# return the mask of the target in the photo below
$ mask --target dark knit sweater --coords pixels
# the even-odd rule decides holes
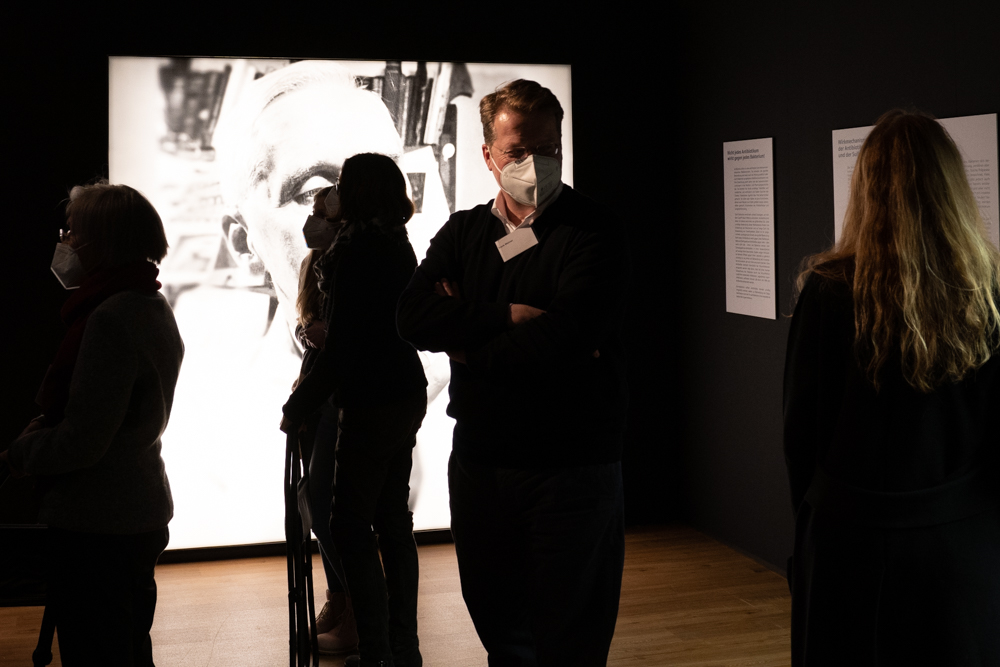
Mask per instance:
[[[343,231],[319,264],[323,277],[320,287],[325,293],[324,313],[327,323],[326,343],[308,374],[298,385],[283,409],[285,416],[294,423],[301,423],[331,396],[338,407],[376,407],[403,400],[427,386],[421,362],[415,349],[399,337],[395,323],[396,302],[416,268],[416,259],[403,226],[389,228],[366,222],[356,223],[351,222]]]
[[[426,256],[400,299],[397,321],[401,335],[419,349],[434,351],[464,350],[467,364],[452,362],[449,414],[457,420],[453,450],[461,456],[491,466],[526,469],[568,467],[620,461],[627,400],[624,354],[620,332],[630,267],[623,228],[598,204],[567,187],[531,226],[539,243],[504,264],[494,242],[507,233],[502,223],[491,213],[491,203],[455,213],[433,239]],[[546,310],[545,314],[515,327],[508,326],[508,306],[513,302]],[[444,277],[460,286],[460,298],[437,296],[433,284]]]

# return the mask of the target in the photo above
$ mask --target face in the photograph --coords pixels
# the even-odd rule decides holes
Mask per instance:
[[[228,189],[237,194],[233,205],[237,213],[236,220],[245,233],[246,246],[270,274],[279,300],[289,322],[294,322],[294,309],[300,265],[307,252],[302,230],[305,221],[312,212],[316,191],[336,182],[344,159],[361,152],[376,152],[396,157],[402,152],[401,142],[387,108],[376,94],[353,87],[353,79],[348,77],[349,86],[341,79],[310,81],[279,95],[267,104],[251,124],[241,152],[246,154],[235,166],[243,187]],[[304,62],[291,66],[300,69],[309,64]]]

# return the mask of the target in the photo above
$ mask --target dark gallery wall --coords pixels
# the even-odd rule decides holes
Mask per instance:
[[[1000,12],[996,3],[849,3],[831,9],[763,8],[757,3],[697,11],[688,17],[681,66],[684,73],[680,91],[682,122],[674,135],[682,146],[675,157],[684,163],[682,194],[671,223],[673,254],[680,262],[677,312],[682,333],[680,367],[685,420],[678,461],[684,482],[680,515],[697,528],[770,564],[783,568],[792,546],[793,521],[781,447],[782,369],[797,266],[805,255],[824,249],[833,241],[831,130],[872,124],[883,112],[896,107],[914,107],[942,118],[1000,112]],[[777,303],[780,316],[774,321],[726,313],[722,142],[773,136]]]

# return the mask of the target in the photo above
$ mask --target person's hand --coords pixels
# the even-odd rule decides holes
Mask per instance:
[[[24,430],[21,433],[18,437],[22,437],[28,434],[41,429],[44,428],[44,415],[39,415],[39,416],[31,420]]]
[[[510,322],[511,326],[516,326],[535,318],[545,313],[546,311],[524,304],[511,304],[509,312],[510,316]]]
[[[318,320],[313,322],[301,332],[301,338],[306,345],[315,349],[322,349],[324,346],[327,332],[325,322]]]
[[[443,277],[441,280],[435,283],[435,293],[441,296],[445,296],[457,298],[461,298],[459,287],[457,282],[450,281]]]
[[[307,431],[307,425],[304,423],[298,424],[289,420],[283,415],[279,428],[283,433],[289,434],[293,432],[304,433]]]
[[[546,311],[524,304],[511,304],[509,313],[511,326],[515,326],[528,321],[545,313]],[[596,359],[600,357],[599,349],[595,349],[592,353],[592,357]]]

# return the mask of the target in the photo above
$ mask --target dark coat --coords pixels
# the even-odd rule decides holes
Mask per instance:
[[[898,359],[886,364],[878,391],[865,377],[855,357],[853,301],[847,285],[813,275],[806,283],[797,306],[788,342],[784,394],[784,445],[796,518],[795,554],[789,570],[793,602],[792,641],[793,665],[1000,665],[1000,477],[997,467],[1000,417],[1000,353],[959,383],[944,385],[925,395],[905,383]]]
[[[172,311],[163,295],[125,290],[107,298],[89,315],[73,374],[63,421],[20,437],[8,449],[15,468],[36,475],[54,475],[52,487],[43,499],[40,520],[50,526],[80,532],[108,534],[137,534],[164,528],[173,516],[172,498],[161,453],[161,439],[170,413],[184,348]]]
[[[380,407],[405,399],[425,389],[427,385],[422,365],[415,349],[399,337],[394,320],[397,300],[416,268],[416,259],[403,226],[388,227],[368,222],[352,222],[347,224],[325,256],[317,263],[323,275],[320,286],[325,295],[324,312],[327,322],[326,343],[308,374],[298,385],[283,409],[285,416],[295,423],[301,423],[330,397],[338,407]]]

